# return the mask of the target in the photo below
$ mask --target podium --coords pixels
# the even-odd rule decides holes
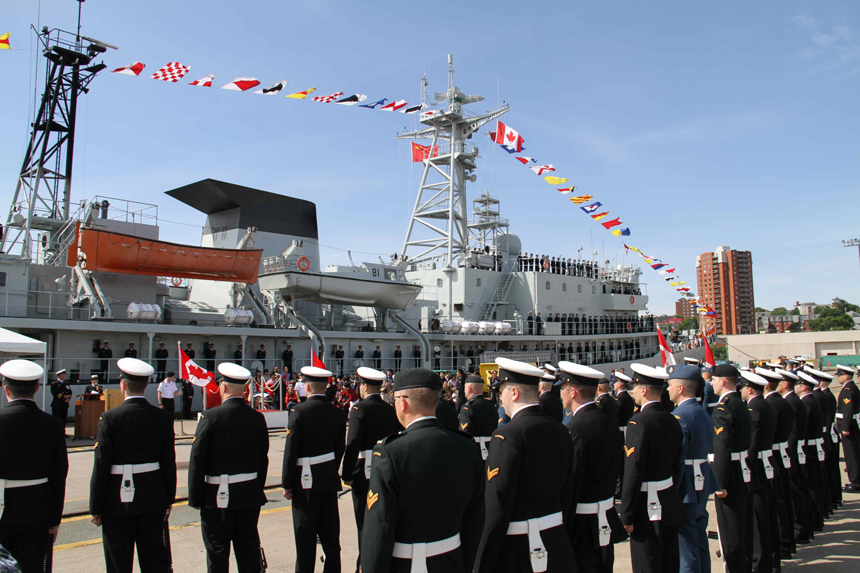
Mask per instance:
[[[106,403],[102,400],[102,396],[95,394],[85,394],[77,397],[75,401],[75,426],[74,439],[93,439],[97,437],[97,428],[101,414],[105,412]]]

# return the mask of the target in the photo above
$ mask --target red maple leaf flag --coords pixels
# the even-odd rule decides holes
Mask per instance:
[[[660,350],[662,359],[663,367],[676,364],[674,357],[668,344],[661,330],[657,329]]]
[[[205,387],[212,385],[216,387],[214,374],[199,366],[180,348],[180,378],[188,380],[193,384],[198,386]]]
[[[707,333],[704,337],[705,353],[705,357],[704,366],[712,369],[715,365],[715,359],[711,348],[708,340]]]
[[[311,348],[311,358],[312,366],[317,368],[326,369],[326,367],[323,361],[319,359],[315,352]]]

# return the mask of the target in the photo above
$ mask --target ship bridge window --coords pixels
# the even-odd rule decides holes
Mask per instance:
[[[386,269],[385,272],[385,276],[386,280],[391,281],[397,281],[398,279],[396,270],[390,269]]]
[[[477,278],[476,281],[476,287],[481,287],[481,278]]]
[[[0,272],[0,287],[6,287],[7,283],[7,273],[5,272]]]

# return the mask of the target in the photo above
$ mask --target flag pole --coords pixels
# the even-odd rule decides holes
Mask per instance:
[[[185,381],[182,375],[181,345],[181,341],[177,340],[177,344],[178,356],[180,366],[179,370],[180,370],[179,374],[180,384],[181,388],[184,385]],[[180,409],[180,436],[187,436],[184,430],[182,407]],[[186,399],[184,390],[181,390],[181,406],[183,406]]]

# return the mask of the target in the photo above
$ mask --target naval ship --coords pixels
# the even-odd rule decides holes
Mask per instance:
[[[586,260],[592,272],[544,272],[542,265],[524,264],[521,239],[512,230],[516,223],[502,216],[501,199],[483,191],[469,198],[466,184],[475,182],[479,150],[471,136],[510,110],[507,106],[479,115],[468,108],[484,98],[463,93],[454,83],[451,55],[447,89],[428,98],[426,77],[421,82],[423,108],[414,131],[397,134],[397,138],[426,141],[435,152],[423,161],[423,172],[404,242],[393,256],[359,264],[325,266],[320,256],[316,205],[310,201],[206,178],[165,192],[168,208],[176,200],[198,210],[206,220],[198,246],[160,241],[159,205],[99,195],[73,204],[71,194],[76,106],[104,65],[94,61],[112,45],[60,30],[43,29],[39,36],[46,62],[44,90],[2,237],[0,260],[0,327],[46,342],[46,371],[67,370],[76,395],[94,372],[108,389],[119,383],[116,362],[133,342],[138,357],[153,362],[161,342],[169,352],[167,370],[179,371],[177,344],[195,350],[197,363],[206,369],[238,356],[250,370],[284,369],[283,354],[292,350],[292,372],[312,363],[312,350],[336,373],[350,373],[360,365],[396,370],[417,366],[446,370],[488,367],[500,355],[541,365],[567,359],[589,363],[606,373],[636,361],[659,365],[660,355],[653,321],[643,320],[649,299],[638,267]],[[545,319],[548,314],[614,318],[615,327],[590,331]],[[105,370],[98,352],[107,342],[113,353]],[[51,401],[40,391],[37,401],[45,407]],[[201,393],[197,391],[193,408],[201,409]],[[543,318],[541,330],[528,317]],[[215,359],[203,356],[211,343]]]

